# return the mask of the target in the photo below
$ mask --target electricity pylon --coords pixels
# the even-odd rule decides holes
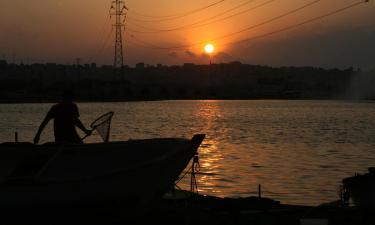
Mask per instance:
[[[123,44],[122,35],[124,29],[125,31],[125,22],[127,13],[125,12],[129,9],[126,6],[124,1],[120,0],[113,0],[111,4],[110,12],[110,16],[115,16],[115,22],[114,26],[116,30],[115,38],[115,42],[114,63],[114,68],[122,68],[124,64],[123,63]]]

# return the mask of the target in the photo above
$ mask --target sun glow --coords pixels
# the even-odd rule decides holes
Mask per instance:
[[[212,54],[215,50],[215,48],[213,44],[209,43],[204,46],[204,51],[208,54]]]

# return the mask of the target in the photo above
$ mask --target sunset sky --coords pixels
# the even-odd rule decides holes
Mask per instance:
[[[371,1],[355,6],[340,13],[290,29],[291,26],[297,25],[363,1],[357,0],[210,0],[191,0],[187,1],[167,0],[127,0],[126,4],[129,9],[126,24],[124,43],[125,64],[132,65],[138,62],[153,64],[161,63],[170,65],[191,62],[199,64],[209,64],[209,58],[204,53],[204,44],[210,42],[216,47],[212,60],[215,63],[238,60],[244,63],[261,64],[276,66],[316,66],[345,68],[351,66],[367,69],[375,69],[375,3]],[[41,63],[52,62],[72,64],[76,58],[81,58],[82,63],[112,64],[113,59],[114,31],[110,26],[114,21],[109,16],[110,0],[0,0],[0,57],[10,62]],[[284,32],[278,32],[285,28]]]

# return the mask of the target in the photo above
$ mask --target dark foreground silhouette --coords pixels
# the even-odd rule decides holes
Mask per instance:
[[[0,219],[11,219],[3,223],[22,220],[32,223],[46,222],[55,223],[69,219],[80,217],[89,220],[97,216],[96,210],[104,209],[108,212],[116,212],[116,209],[125,209],[125,218],[137,218],[142,215],[172,187],[191,159],[197,154],[197,150],[204,138],[205,134],[196,134],[192,139],[178,138],[163,138],[88,144],[73,144],[49,143],[42,145],[36,145],[29,143],[6,143],[0,144],[0,174],[0,213],[4,213]]]
[[[182,191],[184,196],[175,198],[167,197],[154,203],[141,214],[137,215],[133,214],[133,209],[128,207],[86,209],[88,208],[50,209],[20,211],[7,213],[6,217],[2,217],[4,222],[8,224],[84,224],[151,224],[175,225],[182,224],[209,225],[248,224],[287,225],[316,224],[345,225],[367,225],[374,224],[374,220],[373,211],[364,211],[354,207],[343,207],[337,203],[328,204],[317,207],[285,205],[271,199],[255,197],[243,198],[221,198],[209,196],[202,196]],[[24,215],[21,217],[16,215]]]

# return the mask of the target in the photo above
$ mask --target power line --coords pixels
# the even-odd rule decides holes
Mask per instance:
[[[223,45],[237,44],[257,39],[262,38],[269,36],[286,31],[291,30],[304,25],[310,23],[326,18],[350,9],[355,7],[364,3],[368,3],[370,1],[368,0],[363,0],[363,1],[352,4],[334,11],[318,16],[290,26],[277,30],[267,33],[249,38],[244,39],[242,40],[231,42],[225,44]]]
[[[358,2],[339,9],[330,12],[310,19],[304,21],[290,26],[260,35],[249,38],[244,39],[237,41],[229,42],[221,45],[223,46],[227,45],[238,44],[244,42],[262,38],[269,36],[286,31],[302,26],[306,24],[314,22],[334,15],[350,9],[355,7],[364,3],[368,3],[370,1],[368,0],[365,0]],[[161,46],[156,47],[148,46],[149,49],[162,50],[168,50],[186,48],[191,47],[205,43],[206,42],[198,42],[200,43],[196,43],[188,45],[182,45],[170,47],[159,47]],[[231,35],[231,34],[227,35],[224,35],[227,37]],[[232,34],[236,34],[239,32],[234,32],[236,33],[232,33]],[[213,40],[219,40],[217,39],[210,39]]]
[[[195,13],[202,11],[220,4],[227,0],[220,0],[215,2],[197,9],[181,13],[174,14],[170,15],[162,16],[146,15],[133,10],[128,11],[131,13],[132,13],[145,17],[154,18],[158,18],[160,19],[146,20],[142,20],[134,19],[140,22],[159,22],[164,21],[173,20],[188,16]]]
[[[149,33],[166,32],[176,30],[190,26],[192,26],[209,21],[216,18],[226,14],[232,11],[242,7],[248,4],[253,2],[255,0],[247,0],[247,1],[230,9],[215,15],[205,19],[197,21],[191,24],[185,25],[180,27],[168,29],[155,29],[139,25],[140,24],[132,23],[136,26],[147,30],[151,30],[151,32],[143,31],[135,31],[135,32],[142,33]],[[134,30],[132,31],[134,32]]]
[[[103,43],[95,55],[94,59],[98,59],[96,58],[103,53],[103,52],[107,47],[110,42],[109,40],[111,39],[113,33],[113,29],[114,28],[110,29],[108,34],[106,36],[106,38],[105,38]]]
[[[219,4],[225,1],[226,0],[219,0],[221,1],[217,1],[208,5],[204,6],[200,8],[185,12],[168,15],[164,15],[159,16],[155,15],[146,15],[138,12],[134,10],[130,11],[133,13],[144,17],[155,18],[165,18],[176,17],[183,16],[189,14],[195,13],[206,9]]]
[[[269,4],[275,1],[276,0],[270,0],[268,1],[251,8],[245,10],[231,15],[223,18],[217,19],[213,21],[199,25],[200,28],[202,26],[205,26],[219,22],[225,20],[229,19],[234,17],[248,12],[259,8]],[[196,26],[193,28],[197,27],[199,27],[198,26]]]
[[[263,22],[246,28],[236,32],[226,35],[225,35],[215,38],[217,40],[223,39],[228,37],[233,36],[237,34],[243,33],[243,32],[251,30],[259,27],[270,23],[275,21],[293,14],[306,8],[316,4],[320,2],[322,0],[315,0],[313,1],[308,3],[302,6],[287,12],[278,16],[272,18]]]
[[[298,7],[283,14],[274,17],[263,22],[257,24],[238,31],[225,35],[221,36],[211,39],[211,41],[214,41],[223,39],[251,30],[265,25],[280,19],[282,18],[293,14],[317,3],[321,1],[322,0],[315,0],[313,1],[308,3],[302,6]],[[197,42],[197,43],[185,45],[176,46],[168,47],[160,47],[150,46],[150,48],[159,49],[166,49],[164,50],[171,49],[175,49],[191,47],[205,43],[206,42]]]
[[[104,40],[105,42],[105,38],[108,31],[108,29],[107,29],[110,21],[110,17],[108,16],[103,24],[103,25],[100,30],[99,34],[101,34],[100,37],[97,42],[100,47],[95,49],[96,50],[92,53],[94,53],[95,57],[97,56],[98,52],[102,47],[103,43]],[[89,62],[91,62],[93,58],[96,59],[92,56],[89,57]]]
[[[126,41],[128,43],[136,45],[144,48],[149,48],[147,47],[153,44],[145,42],[144,42],[136,38],[132,35],[128,33],[130,36],[130,38],[134,38],[132,39],[136,41],[132,41],[131,39],[127,38]]]
[[[246,4],[248,4],[254,1],[255,0],[251,0],[249,1],[248,1],[244,4],[239,5],[233,8],[208,18],[201,20],[195,22],[190,24],[178,27],[167,29],[153,29],[142,26],[135,24],[134,25],[138,26],[144,29],[148,29],[150,31],[140,31],[132,29],[129,29],[133,32],[138,33],[155,33],[170,32],[180,30],[192,29],[195,28],[205,26],[225,20],[229,19],[242,14],[258,9],[271,3],[277,0],[269,0],[263,3],[257,5],[248,9],[242,11],[228,16],[223,18],[221,18],[214,20],[213,19],[217,18],[237,9],[242,7]]]

